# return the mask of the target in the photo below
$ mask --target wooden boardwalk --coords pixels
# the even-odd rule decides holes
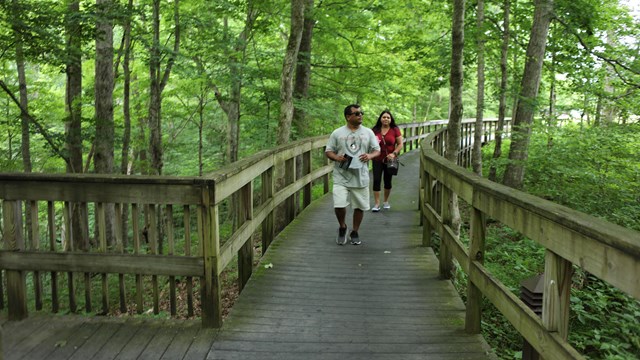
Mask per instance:
[[[418,152],[403,155],[399,176],[395,178],[391,199],[392,209],[378,213],[366,213],[360,232],[362,246],[338,246],[335,242],[337,226],[330,195],[315,202],[281,233],[267,252],[220,330],[201,329],[199,322],[147,319],[88,318],[72,316],[34,316],[22,322],[3,322],[4,359],[352,359],[491,359],[495,357],[481,336],[464,334],[464,306],[450,282],[438,279],[438,262],[431,249],[422,247],[417,205],[418,197]]]

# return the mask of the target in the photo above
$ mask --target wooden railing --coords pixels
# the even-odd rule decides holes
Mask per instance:
[[[282,205],[284,222],[290,221],[311,202],[312,184],[322,181],[324,194],[329,191],[329,173],[333,170],[323,153],[328,135],[295,142],[256,154],[204,177],[133,176],[82,174],[0,174],[0,199],[2,203],[2,241],[0,253],[0,309],[7,309],[10,321],[27,318],[29,307],[42,312],[77,311],[83,304],[85,312],[160,313],[161,303],[169,302],[169,313],[173,316],[184,310],[186,316],[194,316],[199,308],[203,326],[218,327],[222,325],[221,276],[237,256],[239,288],[243,287],[251,275],[253,263],[253,236],[260,232],[263,254],[275,235],[274,210]],[[429,133],[445,126],[447,121],[434,121],[399,125],[405,136],[404,151],[413,150]],[[463,153],[470,150],[473,120],[464,121]],[[487,119],[484,132],[485,140],[489,140],[496,121]],[[230,213],[236,214],[236,222],[229,226]],[[6,277],[7,289],[3,288],[2,276]],[[284,179],[282,184],[276,185],[277,179]]]
[[[84,292],[84,311],[94,312],[94,294],[99,293],[102,313],[112,312],[111,301],[119,302],[119,311],[143,313],[151,301],[153,313],[158,314],[163,295],[169,299],[171,315],[176,315],[179,301],[185,302],[179,308],[188,308],[188,316],[193,316],[199,291],[202,322],[205,327],[220,327],[222,322],[221,301],[221,275],[237,254],[239,286],[243,286],[251,274],[253,263],[253,235],[261,229],[263,253],[274,236],[274,209],[283,204],[285,221],[293,220],[298,210],[311,203],[312,183],[320,181],[324,182],[323,192],[328,192],[330,167],[324,153],[327,135],[303,140],[262,152],[204,177],[165,177],[74,174],[0,174],[0,198],[2,202],[2,249],[0,253],[0,268],[6,279],[7,289],[0,288],[0,307],[5,308],[4,299],[6,294],[9,320],[18,320],[28,316],[28,301],[33,301],[36,310],[77,312],[79,300],[76,294]],[[235,226],[222,226],[221,212],[239,214]],[[114,231],[108,231],[109,213],[113,214]],[[302,170],[296,179],[296,160],[299,156]],[[89,236],[89,229],[97,229],[96,240]],[[284,184],[276,186],[276,178],[284,178]],[[221,240],[223,231],[229,233],[225,242]],[[161,289],[166,278],[169,290]],[[84,232],[73,231],[79,227],[83,223]],[[200,279],[198,290],[192,278]],[[186,283],[182,292],[175,288]],[[143,296],[150,293],[150,301]],[[254,191],[259,199],[254,202]],[[80,222],[74,220],[79,214]]]
[[[421,210],[423,226],[423,245],[431,246],[433,232],[437,232],[441,238],[439,257],[441,278],[450,278],[454,258],[468,277],[466,311],[466,331],[479,334],[481,321],[481,303],[483,296],[491,301],[535,350],[545,359],[582,359],[581,355],[567,342],[572,266],[578,266],[635,298],[640,300],[640,233],[570,209],[487,180],[444,159],[446,129],[441,129],[426,137],[422,143],[421,156]],[[486,222],[488,217],[521,233],[545,248],[544,291],[542,317],[537,315],[484,267]],[[452,227],[451,200],[455,195],[471,206],[469,246],[464,246]],[[468,164],[468,160],[459,158],[462,164]]]

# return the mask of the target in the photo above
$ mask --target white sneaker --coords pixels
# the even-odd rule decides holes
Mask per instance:
[[[386,201],[383,205],[383,209],[390,209],[391,207],[391,205],[387,202]]]
[[[379,205],[375,205],[372,209],[372,212],[379,212],[380,210],[380,209]]]

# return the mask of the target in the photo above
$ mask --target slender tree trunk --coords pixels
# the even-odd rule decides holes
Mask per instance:
[[[66,92],[65,101],[67,117],[65,123],[65,144],[69,159],[67,166],[67,173],[82,173],[82,167],[82,89],[82,57],[81,42],[82,32],[80,20],[80,11],[79,0],[69,0],[67,4],[66,23],[66,48],[67,52],[66,75]],[[66,241],[71,241],[75,250],[89,250],[88,210],[85,203],[71,203],[71,227],[72,238]]]
[[[74,0],[70,0],[68,4],[68,8],[66,28],[67,34],[67,54],[66,75],[67,79],[66,92],[66,102],[67,117],[65,125],[66,135],[66,145],[70,160],[67,167],[67,172],[74,173],[82,172],[82,136],[81,132],[82,116],[82,86],[81,41],[81,26],[78,20],[80,11],[79,6],[79,1]]]
[[[302,35],[300,43],[296,68],[295,82],[293,92],[294,101],[306,100],[308,97],[311,73],[311,57],[313,29],[315,25],[315,20],[313,17],[314,0],[306,0],[305,9],[304,11],[305,15]],[[306,126],[304,109],[294,103],[293,124],[297,138],[305,138],[308,134],[308,126]]]
[[[501,74],[498,121],[495,133],[495,146],[493,154],[493,159],[496,160],[500,158],[502,154],[502,137],[504,129],[504,122],[506,114],[506,99],[508,75],[508,59],[509,37],[510,28],[509,24],[510,16],[510,4],[511,0],[504,0],[503,13],[503,32],[501,50],[501,59],[500,64]],[[490,167],[488,179],[492,181],[496,181],[497,174],[496,176],[497,168],[494,160]]]
[[[131,18],[127,17],[124,26],[124,47],[123,74],[123,119],[124,123],[120,169],[121,174],[128,174],[129,157],[131,141],[131,116],[130,109],[131,79],[131,73],[130,69],[131,59]],[[129,0],[127,7],[129,14],[133,7],[133,0]]]
[[[153,38],[150,53],[149,65],[150,87],[149,110],[148,120],[149,124],[149,155],[151,158],[151,168],[154,175],[161,175],[163,165],[161,119],[161,110],[160,71],[161,61],[160,38],[160,0],[153,0],[152,29]]]
[[[478,0],[477,7],[477,31],[478,35],[477,44],[477,82],[478,80],[477,89],[476,118],[475,124],[474,139],[472,157],[472,166],[475,173],[482,176],[482,149],[484,97],[485,75],[485,56],[484,21],[484,0]]]
[[[26,111],[28,111],[28,95],[25,68],[25,62],[23,50],[23,42],[22,31],[17,21],[13,21],[12,24],[14,39],[15,37],[16,65],[18,74],[19,92],[20,106]],[[29,173],[33,170],[32,169],[30,150],[29,117],[26,112],[21,111],[22,144],[21,149],[23,168],[24,172]],[[16,0],[12,1],[13,12],[12,19],[15,20],[19,20],[22,12],[19,2]],[[31,219],[27,218],[27,222]]]
[[[294,106],[292,124],[294,129],[292,139],[294,140],[309,137],[309,129],[305,120],[306,115],[304,109],[300,106],[300,102],[304,102],[308,97],[311,73],[311,57],[313,29],[315,25],[315,20],[313,17],[314,0],[305,0],[304,21],[301,40],[297,57],[296,71],[293,90]],[[296,157],[296,180],[302,176],[303,164],[302,157]],[[300,210],[300,192],[297,192],[295,202],[297,214]]]
[[[603,108],[603,96],[598,94],[597,99],[596,108],[594,122],[594,126],[598,127],[599,126],[601,125],[602,114]]]
[[[458,155],[460,148],[460,130],[463,113],[462,93],[463,91],[463,70],[464,28],[464,22],[465,0],[454,0],[454,5],[452,25],[452,57],[450,81],[450,108],[449,121],[447,127],[448,133],[446,141],[446,151],[445,155],[446,159],[457,164]],[[450,225],[455,234],[459,234],[460,230],[460,215],[457,195],[452,192],[447,205],[449,209],[451,222]],[[451,254],[449,253],[445,258],[450,258]]]
[[[162,93],[167,83],[174,63],[179,50],[180,40],[179,0],[174,1],[173,5],[174,13],[174,32],[173,36],[174,42],[173,50],[167,54],[163,54],[160,45],[160,0],[153,0],[153,7],[152,30],[153,35],[152,46],[150,52],[151,55],[149,68],[150,78],[149,127],[150,132],[149,151],[151,158],[151,166],[152,170],[155,175],[161,175],[163,166],[162,130],[161,113],[161,105]],[[168,59],[163,73],[162,69],[162,58],[166,56]]]
[[[199,176],[203,176],[203,138],[204,116],[204,110],[203,99],[200,99],[198,107],[198,114],[199,118],[198,125],[198,172]]]
[[[604,92],[606,96],[604,97],[605,103],[601,105],[603,105],[603,113],[602,115],[607,124],[615,122],[616,110],[615,101],[610,99],[610,97],[614,96],[615,90],[614,83],[616,75],[610,67],[606,67],[606,73],[604,83],[605,85]],[[613,48],[617,45],[616,36],[614,30],[607,30],[606,43]]]
[[[450,78],[450,110],[448,127],[448,133],[445,158],[456,163],[459,150],[460,129],[463,112],[462,94],[463,90],[463,59],[464,37],[464,12],[465,0],[454,0],[454,8],[452,32],[452,60]]]
[[[277,143],[279,145],[287,143],[290,139],[292,118],[293,118],[293,79],[296,68],[296,62],[303,32],[305,0],[291,0],[291,21],[289,38],[283,62],[281,77],[280,94],[280,105],[279,128]]]
[[[95,91],[96,136],[95,141],[96,147],[94,161],[96,173],[109,174],[113,173],[114,167],[114,133],[113,94],[114,83],[113,58],[113,30],[110,11],[115,4],[110,0],[96,0],[97,17],[96,30]],[[112,245],[115,238],[115,212],[113,204],[107,204],[105,211],[106,228],[105,235],[109,245]],[[100,232],[96,226],[96,236]]]
[[[549,106],[547,138],[547,146],[548,148],[552,147],[553,143],[553,138],[554,130],[557,125],[558,117],[556,113],[556,85],[555,74],[556,54],[555,49],[551,55],[551,63],[550,70],[551,72],[549,90]]]
[[[288,41],[283,61],[280,86],[280,104],[279,123],[277,137],[277,145],[285,144],[290,141],[293,115],[294,110],[293,101],[293,79],[304,27],[304,9],[306,0],[291,0],[290,31]],[[288,206],[293,206],[292,211],[297,211],[296,200],[295,194],[292,203],[288,205],[285,203],[276,210],[276,229],[281,229],[285,227],[288,221],[286,214],[286,210]],[[276,180],[276,189],[280,189],[287,185],[285,182],[285,173],[284,164],[279,164],[276,168],[277,179]]]
[[[509,156],[510,161],[505,172],[504,184],[514,188],[522,188],[531,132],[531,128],[536,107],[536,103],[542,71],[542,66],[553,9],[553,0],[535,0],[535,6],[534,17],[529,44],[527,48],[525,68],[522,82],[520,100],[517,106],[513,126],[512,139]]]
[[[240,119],[241,97],[243,74],[243,70],[245,59],[245,52],[258,12],[254,7],[253,1],[249,0],[247,4],[247,10],[244,27],[238,36],[232,49],[225,51],[228,61],[227,65],[230,73],[231,84],[229,92],[229,99],[225,100],[215,84],[213,86],[216,99],[227,116],[228,123],[227,136],[227,140],[228,146],[226,154],[227,160],[230,164],[238,160],[240,132]],[[228,26],[225,18],[225,34],[228,33]],[[224,40],[231,41],[226,36]]]
[[[122,65],[124,78],[123,81],[123,119],[124,125],[122,143],[122,147],[120,169],[121,174],[125,175],[129,174],[129,164],[131,148],[131,115],[130,111],[131,73],[130,69],[131,59],[131,17],[127,16],[124,26],[124,57]],[[123,205],[121,218],[122,228],[121,237],[125,248],[128,244],[128,229],[129,207]],[[130,15],[133,8],[133,0],[129,0],[127,5],[128,13]]]

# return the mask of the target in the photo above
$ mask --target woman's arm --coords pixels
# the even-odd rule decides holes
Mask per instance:
[[[403,138],[399,128],[395,128],[399,130],[397,131],[398,135],[395,140],[395,147],[393,153],[396,156],[398,156],[403,147]]]

